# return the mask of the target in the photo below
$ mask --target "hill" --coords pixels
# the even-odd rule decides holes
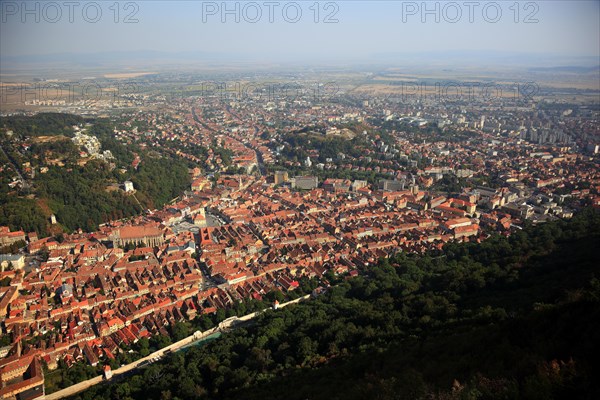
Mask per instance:
[[[0,120],[0,211],[0,225],[7,225],[13,230],[35,231],[42,236],[62,230],[69,232],[79,229],[86,231],[95,231],[100,223],[140,214],[145,209],[158,208],[181,193],[189,187],[190,181],[186,163],[168,154],[146,151],[133,144],[124,145],[113,136],[115,122],[107,119],[87,119],[67,114],[43,113],[32,116],[20,116],[6,117]],[[94,146],[78,147],[71,138],[76,131],[96,140],[91,142],[100,149],[88,150]],[[117,189],[126,179],[133,181],[138,201]],[[49,226],[47,218],[54,213],[60,226]],[[136,155],[140,162],[136,168],[131,165]]]
[[[62,113],[39,113],[32,116],[18,115],[3,117],[0,121],[0,128],[14,131],[15,134],[25,137],[48,136],[63,135],[72,136],[73,132],[72,127],[84,122],[83,118],[75,115]]]
[[[176,353],[125,380],[91,388],[72,399],[389,399],[591,399],[599,397],[598,364],[593,353],[598,346],[597,332],[600,327],[600,285],[597,258],[593,250],[600,237],[600,212],[588,208],[571,220],[527,227],[508,238],[497,236],[478,244],[449,244],[441,254],[413,255],[400,254],[364,271],[357,278],[337,277],[326,294],[314,300],[263,314],[254,325],[237,329],[201,348],[195,348],[184,354]]]

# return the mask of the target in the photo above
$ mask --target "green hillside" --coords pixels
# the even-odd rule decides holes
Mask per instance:
[[[99,224],[112,220],[138,215],[146,208],[159,208],[189,187],[190,179],[186,163],[168,154],[146,151],[133,144],[125,145],[113,137],[114,122],[104,119],[84,120],[80,117],[67,114],[42,113],[32,116],[13,116],[0,119],[0,206],[0,225],[7,225],[13,230],[35,231],[44,236],[62,230],[69,232],[79,229],[90,232],[96,230]],[[86,134],[97,138],[103,151],[109,150],[113,157],[105,160],[80,155],[81,149],[68,138],[74,135],[73,125],[80,127]],[[125,194],[118,186],[128,179],[134,183],[137,200]],[[58,226],[50,227],[48,217],[53,213],[59,222]],[[137,154],[140,159],[139,167],[133,168],[132,162]],[[14,186],[9,185],[17,178],[25,183]]]

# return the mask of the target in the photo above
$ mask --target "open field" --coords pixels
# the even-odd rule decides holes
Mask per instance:
[[[139,77],[149,75],[155,74],[155,72],[134,72],[130,73],[113,73],[105,74],[104,77],[110,79],[126,79]]]
[[[553,100],[584,103],[593,102],[600,96],[600,75],[593,69],[582,73],[567,71],[540,71],[523,68],[445,68],[441,66],[407,67],[377,67],[356,69],[327,67],[311,68],[299,67],[282,75],[258,69],[243,72],[241,66],[221,68],[213,74],[207,73],[207,67],[200,65],[195,69],[167,73],[121,69],[94,69],[77,73],[73,71],[54,76],[26,71],[3,74],[4,82],[0,83],[0,112],[23,111],[65,111],[73,108],[78,112],[100,112],[103,108],[121,99],[120,94],[195,96],[205,94],[225,92],[251,96],[266,90],[277,93],[295,85],[306,95],[317,91],[320,85],[329,84],[336,95],[345,93],[361,97],[371,97],[408,96],[434,100],[439,97],[456,100],[470,98],[516,99],[524,96],[516,86],[529,82],[534,82],[534,98],[549,98]],[[226,83],[226,89],[213,86],[213,82]],[[147,75],[153,75],[149,81]]]

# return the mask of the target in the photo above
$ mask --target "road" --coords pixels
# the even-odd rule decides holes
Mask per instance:
[[[185,338],[136,361],[121,367],[113,371],[113,378],[120,375],[127,373],[154,361],[155,358],[161,358],[167,354],[175,352],[207,337],[218,332],[228,331],[235,328],[236,324],[249,321],[269,309],[265,309],[242,317],[232,317],[220,323],[218,327],[213,328],[203,332],[197,331],[192,335]],[[56,400],[71,396],[103,382],[104,380],[103,376],[98,376],[91,379],[81,382],[45,396],[45,400]],[[294,304],[306,299],[310,298],[310,294],[299,298],[279,305],[279,308],[283,308],[289,305]]]
[[[219,331],[219,328],[217,327],[198,334],[196,333],[157,351],[149,355],[131,363],[121,367],[113,371],[113,378],[153,362],[155,358],[160,358],[169,352],[175,352],[187,345],[189,345]],[[56,392],[46,395],[45,400],[55,400],[70,396],[87,389],[104,381],[103,376],[98,376],[93,378],[76,384]]]
[[[196,122],[206,129],[212,132],[216,133],[218,132],[207,124],[200,120],[200,119],[197,115],[194,108],[192,107],[191,111],[193,117]]]
[[[224,135],[227,136],[231,139],[235,140],[241,143],[247,148],[255,152],[257,167],[257,171],[259,176],[265,176],[266,172],[263,161],[262,156],[258,150],[253,148],[247,143],[242,142],[238,139],[230,135],[226,132],[220,132]],[[207,129],[213,132],[217,133],[217,131],[202,121],[197,115],[194,108],[192,106],[192,115],[195,121],[202,126]],[[243,123],[240,117],[233,113],[227,108],[228,112],[233,116]],[[257,126],[253,125],[253,126],[257,135],[259,130]]]
[[[29,183],[27,181],[24,177],[19,165],[14,161],[12,157],[7,154],[3,147],[4,146],[0,146],[0,149],[4,155],[9,161],[15,170],[15,171],[19,177],[19,178],[23,184],[23,188],[29,187]]]
[[[263,160],[262,155],[259,151],[246,144],[243,144],[254,151],[256,155],[258,173],[260,177],[266,175],[266,169],[265,169]]]

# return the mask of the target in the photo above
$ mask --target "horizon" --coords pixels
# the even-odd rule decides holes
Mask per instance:
[[[449,65],[512,65],[543,66],[600,65],[600,2],[592,1],[522,2],[423,2],[389,1],[281,2],[191,2],[185,1],[167,2],[159,0],[131,2],[77,2],[69,3],[38,1],[27,4],[14,1],[3,1],[1,6],[0,55],[4,69],[60,62],[95,63],[100,56],[107,56],[104,62],[133,63],[141,56],[146,61],[162,62],[161,57],[172,58],[173,62],[267,63],[316,65],[342,63],[357,65],[432,62],[443,62]],[[76,60],[88,56],[91,60]]]

